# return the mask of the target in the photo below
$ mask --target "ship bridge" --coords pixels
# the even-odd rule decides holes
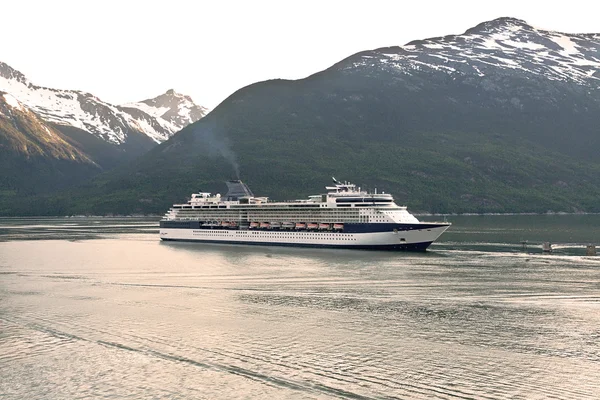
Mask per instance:
[[[353,184],[348,182],[340,183],[334,178],[333,178],[335,185],[333,186],[325,186],[328,191],[327,195],[327,202],[330,203],[342,204],[367,203],[370,205],[391,205],[395,206],[393,196],[384,192],[380,193],[375,192],[371,193],[365,191]]]
[[[378,193],[376,189],[372,194],[349,182],[342,183],[333,178],[334,186],[326,186],[328,193],[322,196],[328,207],[358,209],[361,221],[370,222],[405,223],[419,223],[418,219],[408,212],[406,206],[399,206],[395,203],[392,195],[384,192]]]

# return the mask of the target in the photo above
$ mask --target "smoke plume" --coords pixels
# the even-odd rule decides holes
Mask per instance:
[[[240,170],[236,155],[232,148],[230,140],[214,121],[202,121],[195,126],[194,135],[197,143],[201,144],[209,155],[219,155],[229,162],[235,174],[237,179],[240,179]]]

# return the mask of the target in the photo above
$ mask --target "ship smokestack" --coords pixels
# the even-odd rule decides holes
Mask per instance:
[[[226,196],[226,200],[231,201],[236,201],[240,199],[238,198],[245,197],[255,197],[247,185],[240,180],[232,180],[226,182],[228,189]]]

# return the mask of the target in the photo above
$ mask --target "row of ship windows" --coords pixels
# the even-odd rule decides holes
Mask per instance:
[[[279,215],[294,214],[300,214],[304,215],[309,214],[354,214],[364,214],[383,213],[387,210],[362,210],[354,209],[354,210],[345,208],[341,209],[331,208],[327,209],[319,208],[312,210],[247,210],[247,211],[227,209],[195,209],[186,209],[174,208],[171,210],[181,213],[194,213],[209,214],[213,213],[226,214],[275,214]]]
[[[185,206],[174,206],[171,208],[180,210],[181,209],[185,210],[198,209],[204,210],[209,209],[227,209],[239,211],[248,211],[252,210],[254,211],[258,208],[265,209],[260,206],[256,206],[249,208],[245,207],[232,207],[228,208],[224,205],[204,206],[193,206],[187,205]],[[280,210],[285,211],[296,208],[304,207],[308,207],[316,209],[322,208],[322,205],[312,205],[303,206],[297,206],[280,208],[270,207],[265,210]],[[343,207],[349,205],[338,205],[338,207],[342,206]]]
[[[345,218],[351,218],[368,217],[356,214],[298,214],[271,214],[267,213],[261,214],[251,214],[243,215],[223,213],[176,213],[175,215],[181,218],[190,217],[210,219],[226,219],[259,220],[284,220],[292,218],[307,220],[316,220],[330,218],[334,218],[338,219]],[[380,215],[378,216],[382,217],[384,216]]]
[[[227,209],[227,206],[223,205],[203,206],[197,206],[186,205],[182,206],[172,206],[173,209],[183,210],[200,209],[204,210],[209,209]],[[375,203],[388,203],[392,200],[386,201],[373,203],[353,204],[338,204],[334,207],[329,208],[352,207],[376,207],[381,205]],[[320,205],[300,205],[288,207],[280,208],[277,210],[288,210],[291,208],[309,207],[310,208],[323,208],[327,206],[322,204]],[[236,207],[232,207],[228,209],[237,210],[254,210],[258,207],[246,208]]]
[[[258,209],[256,208],[244,210],[240,209],[231,209],[215,208],[209,209],[193,208],[176,208],[172,207],[172,209],[177,210],[183,212],[226,212],[247,213],[256,212],[260,213],[265,212],[291,213],[328,212],[350,212],[389,211],[393,210],[382,210],[384,209],[371,210],[367,209],[355,210],[343,208],[342,209],[336,208],[324,208],[302,209],[268,209],[264,208]]]
[[[172,209],[179,212],[192,213],[190,212],[209,213],[213,212],[232,213],[277,213],[281,214],[294,213],[331,213],[335,212],[340,213],[349,213],[370,212],[374,210],[363,210],[341,209],[324,209],[320,208],[308,210],[292,209],[281,210],[271,209],[260,209],[246,210],[224,209]],[[380,212],[385,210],[377,210]]]
[[[298,210],[285,210],[281,211],[273,210],[255,210],[244,212],[233,210],[191,210],[172,209],[172,211],[182,214],[191,214],[212,215],[216,214],[221,215],[275,215],[279,216],[292,215],[361,215],[369,214],[370,215],[378,214],[380,215],[385,213],[384,211],[366,210],[361,212],[361,210],[353,210],[343,209],[341,210],[331,209],[311,210],[302,212]]]
[[[295,237],[323,238],[325,237],[334,238],[354,238],[354,235],[350,234],[342,234],[320,233],[302,233],[292,232],[288,233],[258,232],[235,232],[236,237],[240,234],[244,235],[249,233],[256,237],[289,237],[293,235]],[[202,231],[194,230],[193,233],[196,234],[203,234],[209,236],[233,236],[233,233],[226,231]]]
[[[302,217],[296,218],[287,218],[282,222],[309,222],[316,221],[324,223],[363,223],[374,222],[375,220],[370,221],[366,219],[350,218],[329,218],[313,219],[309,219]],[[207,218],[206,216],[202,216],[202,218],[196,217],[179,217],[179,216],[175,219],[178,221],[239,221],[238,219],[229,217],[213,217]],[[264,218],[254,218],[250,221],[263,222],[278,222],[282,220],[282,219],[277,220],[263,217]],[[243,222],[250,222],[244,219]]]
[[[214,215],[223,216],[231,216],[239,218],[267,216],[278,218],[284,218],[292,216],[311,217],[320,218],[318,217],[337,216],[352,216],[356,217],[361,216],[372,216],[374,215],[385,216],[381,213],[355,213],[357,212],[349,213],[332,212],[316,213],[271,213],[267,212],[253,213],[243,213],[243,214],[232,212],[203,212],[191,211],[187,212],[177,211],[176,214],[181,216],[194,215],[203,215],[210,216]]]
[[[262,236],[253,236],[253,238],[258,239],[279,239],[281,238],[290,239],[290,237],[285,235],[264,235]],[[349,240],[356,241],[357,239],[353,237],[331,237],[330,240]],[[209,236],[218,237],[229,236],[231,235],[226,235],[215,233],[206,233],[202,236]],[[310,236],[312,237],[294,237],[297,239],[317,239],[315,238],[323,239],[322,237]]]
[[[353,234],[331,233],[321,233],[299,232],[283,232],[279,233],[275,232],[245,232],[233,231],[235,232],[225,231],[203,230],[193,230],[193,234],[219,235],[232,236],[233,234],[238,235],[245,235],[249,234],[261,236],[266,236],[273,237],[271,236],[284,237],[294,236],[309,237],[317,237],[321,238],[326,237],[335,237],[350,238],[355,236]]]

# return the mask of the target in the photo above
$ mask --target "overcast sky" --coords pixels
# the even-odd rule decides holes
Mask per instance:
[[[33,83],[44,86],[88,91],[106,101],[117,104],[154,97],[170,88],[192,96],[196,103],[212,108],[238,89],[254,82],[276,78],[299,79],[324,69],[350,55],[363,50],[405,44],[412,40],[463,32],[481,22],[504,16],[519,18],[538,28],[574,33],[600,33],[600,1],[576,0],[565,2],[515,0],[393,1],[328,1],[324,0],[278,1],[170,1],[104,0],[96,1],[0,0],[0,28],[2,32],[0,60],[23,72]]]

